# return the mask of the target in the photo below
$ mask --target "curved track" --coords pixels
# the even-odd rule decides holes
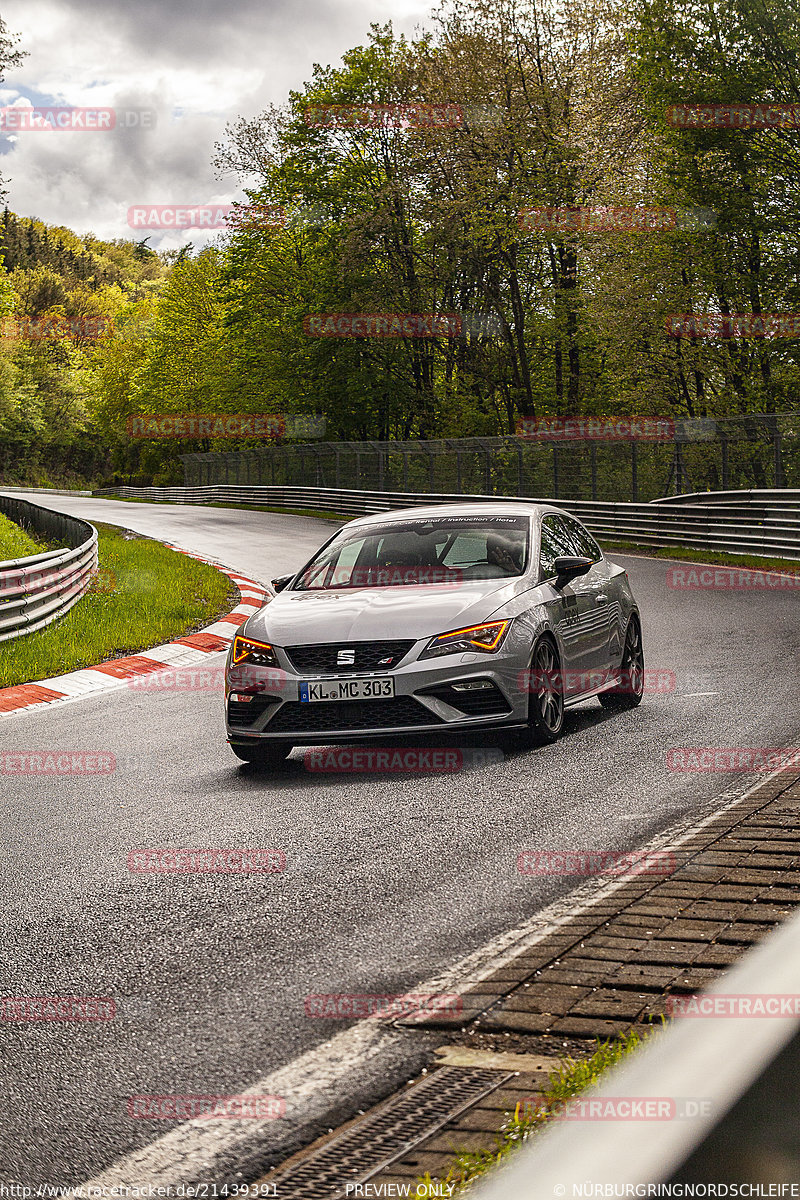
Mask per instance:
[[[676,693],[649,697],[633,712],[610,716],[594,701],[569,711],[561,743],[449,775],[379,777],[310,775],[298,750],[274,779],[237,764],[224,740],[220,694],[124,690],[14,716],[0,723],[0,753],[35,749],[112,751],[120,764],[111,776],[47,778],[5,775],[0,778],[4,918],[2,995],[112,995],[120,1005],[120,1018],[107,1024],[0,1023],[5,1074],[0,1152],[6,1178],[29,1184],[77,1184],[165,1131],[165,1123],[130,1120],[125,1099],[136,1093],[236,1093],[338,1032],[342,1025],[305,1017],[303,999],[308,993],[406,991],[571,890],[575,880],[520,876],[515,861],[523,848],[627,850],[722,791],[743,792],[753,778],[669,773],[665,753],[670,746],[780,746],[795,737],[800,628],[797,592],[678,592],[666,587],[666,562],[621,556],[642,609],[648,665],[676,672]],[[46,504],[82,517],[118,523],[216,559],[262,581],[298,565],[327,535],[329,522],[253,511],[139,504],[52,496]],[[247,846],[283,848],[289,861],[285,875],[131,876],[125,862],[131,848]]]

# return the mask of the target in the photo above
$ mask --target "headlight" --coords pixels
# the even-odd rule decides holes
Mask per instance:
[[[278,666],[278,662],[271,645],[247,638],[240,635],[235,635],[233,643],[231,665],[236,666],[246,662],[261,666]]]
[[[493,653],[500,649],[512,621],[507,619],[449,632],[434,637],[420,655],[420,659],[458,652],[474,652]]]

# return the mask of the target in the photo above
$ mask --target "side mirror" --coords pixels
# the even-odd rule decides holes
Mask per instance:
[[[276,593],[280,592],[287,587],[294,577],[295,571],[281,576],[271,580],[271,584]]]
[[[573,556],[560,556],[555,559],[553,566],[556,573],[556,579],[555,584],[556,588],[562,587],[573,579],[585,574],[592,568],[593,560],[587,557]]]

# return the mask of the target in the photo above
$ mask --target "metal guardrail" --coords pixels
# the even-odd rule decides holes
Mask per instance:
[[[580,1099],[605,1101],[614,1119],[558,1120],[475,1190],[475,1200],[548,1200],[581,1196],[797,1196],[797,1190],[769,1190],[768,1186],[797,1179],[800,1165],[797,1113],[800,1100],[800,1021],[795,1015],[681,1017],[638,1050],[629,1061],[604,1075],[602,1085],[582,1093]],[[772,1014],[775,1000],[791,1002],[790,1013],[796,1012],[800,993],[800,915],[795,915],[701,995],[734,998],[715,1003],[722,1014],[734,1003],[745,1013],[743,1000],[762,996],[763,1011]],[[647,1098],[676,1104],[675,1119],[641,1120],[625,1118],[620,1100]],[[736,1182],[746,1190],[732,1190]]]
[[[98,568],[98,535],[93,526],[83,520],[50,510],[13,496],[0,495],[0,512],[35,536],[51,541],[66,542],[66,548],[52,550],[18,559],[0,562],[0,642],[40,629],[65,614],[87,591]]]
[[[752,414],[746,416],[663,420],[664,440],[581,437],[592,421],[603,422],[607,418],[575,418],[571,436],[512,435],[399,440],[278,442],[244,450],[218,449],[182,455],[185,486],[235,485],[306,486],[436,493],[534,495],[612,501],[624,498],[637,503],[667,494],[703,490],[798,486],[800,482],[800,411]],[[127,479],[129,486],[148,482],[144,477]]]
[[[691,497],[673,497],[666,501],[643,503],[618,503],[526,497],[518,498],[556,505],[577,515],[598,538],[658,546],[670,545],[800,560],[800,491],[769,490],[734,493],[702,493],[702,504]],[[352,517],[407,507],[474,500],[512,503],[517,497],[502,496],[368,491],[307,487],[211,485],[206,487],[132,488],[105,489],[94,494],[189,504],[220,503],[313,510]]]

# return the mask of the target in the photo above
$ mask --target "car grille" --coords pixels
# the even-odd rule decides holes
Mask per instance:
[[[264,712],[268,707],[281,703],[279,698],[260,695],[255,695],[251,701],[247,702],[228,700],[228,721],[230,726],[239,728],[252,726],[255,722]]]
[[[340,730],[366,730],[405,727],[439,725],[443,723],[438,716],[409,696],[382,700],[302,703],[298,702],[286,702],[264,729],[267,733],[313,733]]]
[[[484,688],[467,692],[457,691],[449,684],[427,689],[423,694],[432,696],[459,710],[467,717],[505,715],[512,711],[511,707],[500,689],[493,684],[491,688]]]
[[[414,640],[388,641],[317,644],[286,647],[285,651],[296,671],[310,674],[323,673],[344,674],[370,670],[393,670],[413,646]],[[353,651],[356,659],[352,665],[340,666],[336,664],[339,650]]]

